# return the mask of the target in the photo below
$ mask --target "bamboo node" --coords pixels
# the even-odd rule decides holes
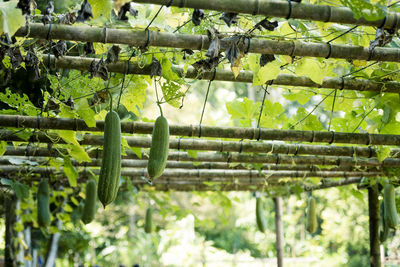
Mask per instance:
[[[255,0],[254,3],[254,9],[252,15],[254,16],[258,14],[259,12],[259,0]]]
[[[19,121],[20,116],[18,114],[16,117],[16,128],[20,128]]]
[[[331,55],[332,51],[332,46],[330,42],[327,42],[328,48],[328,54],[325,58],[325,59],[329,59]]]
[[[335,135],[335,131],[331,131],[332,135],[331,141],[328,143],[330,144],[334,143]]]
[[[46,40],[49,40],[50,39],[50,35],[52,26],[52,23],[50,23],[48,29],[47,35],[46,36]]]
[[[341,76],[341,85],[340,90],[343,90],[345,86],[345,81],[343,76]]]
[[[331,6],[326,6],[328,11],[328,16],[326,20],[323,22],[330,22],[331,14]]]
[[[383,28],[384,27],[387,20],[387,16],[385,16],[382,21],[381,25],[377,27],[379,28]]]
[[[288,15],[286,16],[286,20],[289,20],[291,18],[292,12],[292,5],[291,0],[287,0],[288,4]]]
[[[107,27],[104,27],[102,31],[103,33],[103,43],[106,44],[107,42]]]

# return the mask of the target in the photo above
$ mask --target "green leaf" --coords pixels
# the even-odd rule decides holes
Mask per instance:
[[[70,130],[57,130],[55,131],[66,143],[76,145],[80,146],[76,138],[76,133],[74,131]]]
[[[136,75],[132,77],[132,81],[129,85],[124,92],[122,99],[122,103],[127,109],[129,111],[133,112],[135,115],[140,116],[140,112],[139,112],[143,107],[143,105],[146,99],[146,91],[148,87],[150,84],[151,80],[150,79],[149,84],[146,79],[142,76],[140,76]]]
[[[69,157],[64,157],[64,163],[63,170],[68,179],[69,185],[72,187],[76,187],[77,185],[77,181],[78,173],[72,163]]]
[[[8,144],[4,141],[1,141],[0,144],[0,156],[3,156],[6,150],[6,145]]]
[[[316,131],[323,130],[323,127],[321,123],[318,119],[316,115],[311,114],[302,107],[298,107],[297,113],[292,119],[295,123],[302,122],[297,125],[302,130],[311,130]]]
[[[311,80],[315,82],[315,83],[322,84],[325,74],[325,70],[321,67],[320,63],[316,59],[308,58],[304,58],[297,63],[296,70],[296,74],[299,76],[308,76]]]
[[[192,150],[187,150],[188,155],[192,158],[197,158],[197,155],[198,151]]]
[[[111,18],[111,12],[113,8],[113,4],[112,0],[89,0],[90,5],[91,5],[94,18],[95,19],[101,16],[102,16],[108,19]]]
[[[130,147],[130,150],[137,156],[141,159],[142,157],[142,148],[138,147]]]
[[[83,147],[78,144],[79,145],[72,145],[68,151],[70,156],[72,157],[79,162],[91,162],[91,159]]]
[[[17,181],[15,182],[14,182],[12,186],[11,186],[14,191],[16,195],[19,199],[25,199],[29,197],[29,187],[26,185],[22,184]]]
[[[88,127],[94,127],[96,126],[95,113],[89,106],[87,99],[83,98],[82,98],[75,103],[75,107],[76,111],[78,114],[85,122]]]
[[[390,157],[391,153],[391,147],[387,146],[375,146],[375,149],[377,153],[377,157],[380,162],[381,162],[385,159],[389,157]]]
[[[341,3],[346,6],[350,8],[353,12],[355,18],[359,20],[362,16],[363,17],[367,20],[372,21],[384,18],[387,13],[387,2],[383,0],[373,1],[373,3],[370,2],[372,1],[366,0],[340,0]]]
[[[253,79],[253,86],[262,85],[266,83],[268,81],[275,79],[278,75],[280,71],[280,62],[276,61],[273,61],[260,68],[256,75],[255,73]]]
[[[261,117],[260,124],[261,127],[272,128],[280,128],[281,123],[282,125],[282,120],[286,120],[287,119],[285,114],[284,113],[284,109],[281,104],[277,102],[274,103],[268,100],[265,100],[264,105],[263,112]]]
[[[0,183],[3,185],[12,186],[14,183],[12,180],[5,178],[1,178]]]
[[[10,37],[14,35],[17,30],[21,27],[25,25],[25,17],[22,13],[21,9],[17,8],[18,1],[14,0],[13,1],[5,2],[0,1],[0,35],[5,34],[3,33],[9,34]]]
[[[355,197],[362,202],[364,202],[364,197],[362,193],[360,191],[353,188],[351,190],[351,194]]]
[[[243,126],[250,126],[252,121],[255,119],[258,112],[260,103],[255,103],[251,100],[245,97],[242,101],[238,100],[235,100],[231,102],[226,103],[226,107],[228,112],[231,116],[232,119],[240,119],[242,123]]]

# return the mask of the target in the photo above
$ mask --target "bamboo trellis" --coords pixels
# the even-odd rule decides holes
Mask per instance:
[[[55,39],[90,42],[98,42],[130,45],[140,47],[145,45],[200,50],[208,49],[210,42],[208,36],[203,35],[178,34],[158,32],[150,32],[101,28],[78,26],[52,25],[50,30],[50,25],[34,24],[23,27],[17,31],[16,36],[46,39],[50,38]],[[315,43],[295,41],[291,41],[255,39],[250,39],[244,38],[240,45],[244,52],[248,46],[248,51],[252,53],[285,55],[294,56],[323,57],[377,61],[400,62],[400,49],[394,48],[387,48],[377,47],[372,50],[366,47],[345,45],[338,45],[323,43]],[[230,41],[225,39],[221,39],[221,48],[224,49],[228,47]]]
[[[304,76],[298,76],[290,74],[280,74],[272,81],[272,85],[296,86],[300,87],[321,88],[343,89],[348,90],[364,91],[383,92],[400,93],[400,83],[392,81],[378,82],[361,79],[356,79],[352,77],[343,78],[341,77],[325,77],[321,85],[314,82],[309,78]],[[215,80],[219,81],[253,83],[253,72],[242,70],[236,78],[230,70],[224,70],[220,69],[216,70],[214,78],[214,71],[200,72],[191,67],[186,70],[181,66],[174,65],[173,69],[178,76],[183,78],[196,79]],[[43,63],[51,68],[74,69],[84,71],[88,70],[93,60],[98,63],[99,59],[68,56],[61,57],[57,59],[52,55],[43,57]],[[107,64],[107,68],[110,72],[119,73],[146,75],[151,75],[151,65],[140,66],[134,62],[129,62],[128,68],[128,61],[122,61]]]
[[[252,185],[235,184],[213,185],[201,184],[203,185],[179,184],[168,184],[164,182],[160,181],[160,182],[155,181],[153,185],[148,184],[142,180],[132,181],[137,187],[142,188],[142,187],[146,188],[148,187],[153,188],[159,191],[178,191],[182,192],[199,191],[262,191],[268,189],[273,189],[277,187],[295,185],[295,183],[282,182],[278,183],[273,183],[268,185],[264,184]],[[317,185],[302,185],[303,191],[311,191],[330,188],[335,187],[347,186],[348,185],[357,184],[361,182],[361,178],[349,178],[337,181],[333,181],[325,182],[321,184]],[[291,192],[290,188],[288,193],[292,193]]]
[[[288,144],[269,142],[257,142],[233,141],[194,139],[170,138],[169,145],[169,149],[188,150],[200,150],[226,152],[261,153],[283,154],[306,155],[317,155],[369,157],[377,157],[378,153],[373,147],[347,146],[319,145],[293,144]],[[12,131],[4,130],[0,130],[0,139],[4,141],[15,141],[37,143],[66,144],[66,142],[56,134],[32,133],[29,140],[25,140]],[[130,147],[150,148],[151,144],[151,138],[147,137],[125,136],[124,137]],[[104,136],[87,134],[82,136],[79,142],[81,145],[102,146],[104,141]],[[391,157],[400,158],[400,149],[394,147],[391,152]]]
[[[397,29],[400,25],[400,15],[397,13],[389,13],[385,18],[373,21],[369,21],[362,17],[358,19],[354,18],[354,14],[349,8],[343,7],[336,7],[324,5],[315,5],[311,4],[271,0],[240,0],[233,2],[230,0],[215,0],[211,1],[205,0],[182,0],[178,1],[162,0],[137,0],[134,2],[151,4],[166,5],[199,9],[205,9],[219,11],[257,15],[262,15],[268,17],[275,17],[301,19],[325,22],[334,22],[344,24],[350,24],[370,26],[380,27],[388,29]]]
[[[380,172],[379,168],[370,167],[366,168],[347,166],[325,167],[314,165],[298,165],[278,164],[280,165],[272,164],[262,164],[256,167],[260,170],[267,170],[272,171],[276,170],[293,171],[307,171],[311,172],[320,171],[341,171],[346,172],[365,171]],[[210,169],[208,170],[217,169],[245,170],[253,168],[247,164],[237,163],[211,162],[204,162],[198,163],[190,162],[174,161],[168,160],[165,168],[180,169]],[[6,156],[2,156],[0,159],[0,165],[33,166],[44,166],[48,165],[48,158],[35,156],[34,157],[14,156],[10,157]],[[121,167],[134,168],[143,168],[147,167],[147,159],[138,160],[124,159],[121,162]],[[71,162],[73,166],[82,167],[101,167],[101,159],[91,158],[91,162],[79,162],[72,159]]]
[[[197,181],[205,181],[209,182],[218,181],[233,181],[237,179],[241,181],[245,181],[257,183],[272,179],[289,178],[299,178],[318,177],[322,178],[361,177],[376,177],[382,175],[382,172],[363,172],[357,171],[353,172],[333,171],[266,171],[244,170],[198,170],[176,169],[166,169],[163,173],[157,180],[161,180],[166,179],[170,180]],[[53,167],[41,168],[43,167],[27,167],[3,165],[4,166],[0,166],[0,174],[10,174],[17,173],[21,174],[32,173],[36,173],[42,175],[56,174],[58,170]],[[138,169],[130,168],[125,168],[121,170],[121,176],[141,178],[139,177],[149,178],[145,168]],[[91,173],[98,175],[101,170],[98,168],[84,168],[81,175],[91,175]]]
[[[361,158],[349,157],[327,156],[295,156],[276,154],[269,155],[267,154],[257,154],[253,155],[237,153],[216,153],[200,152],[194,157],[190,156],[187,152],[170,152],[168,155],[168,159],[174,161],[208,162],[239,163],[255,163],[295,165],[310,165],[361,167],[365,166],[370,167],[377,167],[381,168],[386,167],[400,167],[400,159],[396,158],[387,158],[381,162],[376,158]],[[59,148],[55,149],[28,147],[11,147],[7,146],[4,153],[5,156],[22,156],[55,157],[63,157],[68,154],[68,150]],[[122,156],[123,159],[148,159],[148,153],[142,153],[140,157],[131,151],[127,150],[125,155]],[[89,157],[98,159],[102,157],[102,150],[98,148],[87,151]]]
[[[336,143],[370,145],[383,145],[400,146],[400,135],[360,133],[350,133],[342,132],[287,130],[260,128],[226,127],[191,125],[184,126],[182,125],[170,125],[170,135],[191,137],[198,136],[220,138],[246,139],[255,140],[271,140],[318,143]],[[96,127],[88,127],[83,120],[75,119],[25,116],[5,115],[0,115],[0,127],[45,129],[62,130],[83,131],[102,132],[104,128],[104,121],[96,121]],[[121,132],[133,134],[152,134],[153,123],[133,122],[121,122]]]

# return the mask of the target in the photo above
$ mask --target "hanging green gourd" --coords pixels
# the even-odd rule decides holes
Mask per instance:
[[[97,195],[96,193],[97,189],[97,185],[95,179],[91,179],[87,181],[86,188],[86,196],[84,204],[84,206],[81,219],[83,223],[87,224],[91,222],[94,218],[97,210],[96,199],[97,201]]]
[[[387,182],[384,186],[384,218],[386,222],[388,227],[391,228],[396,229],[399,223],[398,215],[397,213],[395,199],[395,190],[393,185]]]
[[[117,195],[120,182],[121,158],[121,128],[119,115],[114,111],[112,109],[112,103],[110,110],[107,114],[105,119],[104,130],[104,142],[101,168],[99,177],[98,192],[98,197],[104,207],[109,204],[115,199]]]
[[[146,233],[151,233],[153,229],[153,225],[152,212],[153,214],[152,208],[149,208],[146,210],[145,221],[144,229]]]
[[[389,232],[389,228],[386,222],[384,212],[384,201],[382,201],[380,205],[380,238],[380,242],[383,243],[385,242],[388,236]]]
[[[41,180],[38,185],[37,200],[37,220],[40,227],[46,227],[50,225],[51,221],[50,209],[49,202],[49,186],[47,181],[45,180]]]
[[[263,233],[265,232],[266,228],[266,223],[263,210],[263,203],[260,197],[256,197],[256,221],[258,228],[259,231]]]
[[[317,224],[316,208],[316,204],[315,200],[311,195],[308,200],[307,213],[306,229],[310,234],[314,233],[317,229],[318,223]]]
[[[160,111],[161,115],[155,121],[152,133],[152,139],[149,156],[147,168],[148,172],[150,178],[157,178],[161,176],[165,168],[167,162],[169,147],[169,127],[167,119],[163,115],[161,107],[157,101]]]

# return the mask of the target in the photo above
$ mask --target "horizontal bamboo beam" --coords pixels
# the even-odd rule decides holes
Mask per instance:
[[[370,145],[389,145],[400,146],[400,135],[357,133],[318,131],[285,130],[261,128],[228,127],[208,126],[201,126],[201,136],[205,137],[224,138],[245,139],[272,140],[302,142],[329,143],[340,143]],[[49,129],[60,130],[86,131],[101,132],[104,130],[104,121],[96,121],[96,127],[88,127],[83,120],[75,119],[25,116],[5,115],[0,115],[0,127],[21,128]],[[139,134],[151,134],[154,123],[134,122],[121,122],[121,131],[124,133]],[[188,137],[199,136],[200,130],[200,125],[194,125],[184,126],[182,125],[169,125],[171,135]]]
[[[369,26],[381,27],[389,29],[400,27],[400,14],[396,13],[389,13],[386,18],[373,21],[367,20],[363,17],[356,19],[350,8],[342,7],[336,7],[324,5],[316,5],[305,3],[288,2],[284,1],[268,0],[237,0],[233,2],[232,0],[189,0],[181,1],[159,0],[136,0],[133,2],[141,3],[176,6],[181,7],[229,12],[257,15],[262,15],[268,17],[275,17],[299,19],[326,22],[333,22],[343,24],[351,24]],[[371,12],[369,10],[365,12]]]
[[[237,153],[218,153],[198,152],[195,158],[184,152],[170,152],[168,155],[168,160],[177,161],[206,162],[246,163],[259,163],[274,164],[278,165],[283,164],[290,165],[320,165],[327,166],[331,165],[338,166],[343,166],[360,167],[364,166],[373,167],[400,167],[400,159],[394,158],[387,158],[381,162],[376,158],[336,157],[338,156],[293,156],[277,154],[259,154],[253,155]],[[7,156],[27,156],[50,157],[61,157],[68,154],[68,151],[64,149],[54,149],[26,147],[13,147],[7,146],[4,155]],[[128,150],[126,152],[126,156],[121,157],[125,159],[148,159],[148,155],[143,152],[140,158],[134,153]],[[95,150],[87,151],[89,157],[99,159],[102,157],[102,150],[96,148]]]
[[[96,42],[131,45],[129,46],[144,47],[147,42],[149,46],[169,47],[196,50],[204,50],[208,49],[210,42],[208,36],[204,35],[176,34],[172,33],[145,31],[137,31],[117,29],[89,27],[85,26],[73,26],[53,24],[46,25],[35,23],[23,27],[18,30],[15,35],[21,37],[26,37],[46,39],[54,39],[89,42]],[[251,41],[245,39],[240,45],[243,49],[253,53],[287,55],[293,56],[326,57],[336,58],[379,61],[400,62],[400,50],[396,48],[387,48],[377,47],[371,51],[368,47],[342,45],[338,45],[323,43],[316,43],[295,41],[269,40],[252,38]],[[230,40],[225,39],[221,39],[221,49],[224,50],[230,46]]]
[[[356,79],[352,77],[345,78],[325,77],[321,85],[314,82],[309,78],[304,76],[298,76],[290,74],[280,74],[272,81],[272,85],[294,86],[316,88],[325,88],[340,89],[362,91],[385,92],[400,93],[400,83],[392,81],[384,82],[378,82],[362,79]],[[99,59],[67,56],[56,58],[52,55],[49,57],[45,55],[42,59],[44,64],[52,68],[73,69],[84,71],[88,71],[93,59],[98,63]],[[119,61],[119,62],[107,64],[108,71],[116,73],[124,73],[144,75],[151,75],[151,65],[140,66],[135,62],[130,62],[128,67],[128,61]],[[253,72],[249,71],[240,71],[239,75],[235,78],[232,71],[220,69],[216,71],[214,80],[221,81],[236,82],[253,83]],[[214,76],[214,71],[199,72],[190,66],[185,72],[183,66],[173,65],[173,69],[180,78],[211,80]]]
[[[320,145],[286,144],[271,142],[244,142],[215,140],[193,139],[182,139],[170,138],[169,149],[188,150],[215,151],[224,152],[242,152],[283,154],[306,155],[352,156],[365,157],[377,157],[377,151],[371,147],[367,147]],[[58,135],[54,134],[46,134],[39,132],[33,133],[29,139],[25,140],[9,130],[0,130],[0,140],[5,141],[37,143],[65,144],[64,140],[60,139]],[[150,148],[151,144],[151,138],[143,137],[123,136],[130,147]],[[104,142],[104,137],[100,135],[85,134],[79,142],[82,145],[103,146]],[[393,148],[391,154],[393,157],[400,158],[400,149]]]
[[[253,181],[257,183],[260,182],[264,182],[271,179],[290,178],[305,178],[310,177],[325,178],[370,177],[382,176],[383,172],[353,172],[331,171],[315,171],[311,172],[307,171],[266,171],[244,170],[205,170],[169,169],[165,169],[162,175],[156,180],[161,180],[165,179],[172,180],[195,181],[204,181],[208,182],[219,181],[234,181],[235,179]],[[58,172],[62,172],[62,168],[58,169],[51,167],[25,167],[6,165],[2,165],[0,168],[0,174],[11,174],[16,173],[20,174],[35,173],[42,175],[55,174]],[[143,177],[149,179],[146,168],[137,169],[131,168],[123,168],[121,171],[121,176],[134,177],[139,178]],[[85,177],[93,173],[97,175],[100,173],[100,168],[84,168],[79,175]]]
[[[149,185],[142,182],[135,184],[135,186],[142,190],[173,191],[183,192],[200,191],[249,191],[251,192],[262,191],[266,189],[272,189],[276,188],[280,186],[289,186],[293,183],[286,183],[268,184],[270,185],[262,184],[257,185],[235,184],[213,185],[192,185],[188,184],[186,185],[164,184],[159,184]],[[312,186],[304,185],[303,188],[306,191],[312,191],[337,187],[345,186],[353,184],[358,184],[361,180],[361,178],[351,178],[343,180],[328,182],[318,185]],[[288,188],[289,192],[287,193],[294,193]]]
[[[260,170],[279,171],[279,170],[288,171],[308,171],[312,172],[319,171],[336,171],[353,172],[357,171],[380,172],[378,168],[358,168],[350,166],[327,167],[327,168],[314,165],[286,165],[266,164],[262,164],[256,167]],[[247,164],[219,162],[203,162],[199,163],[172,161],[167,161],[166,168],[169,169],[223,169],[240,170],[247,170],[253,168]],[[0,165],[33,166],[44,166],[48,165],[48,158],[44,157],[24,157],[18,156],[8,157],[0,157]],[[121,162],[121,167],[126,168],[147,168],[147,160],[141,160],[123,159]],[[90,162],[78,162],[72,159],[71,161],[74,166],[83,167],[101,167],[101,159],[92,158]],[[18,161],[18,164],[13,163]]]

